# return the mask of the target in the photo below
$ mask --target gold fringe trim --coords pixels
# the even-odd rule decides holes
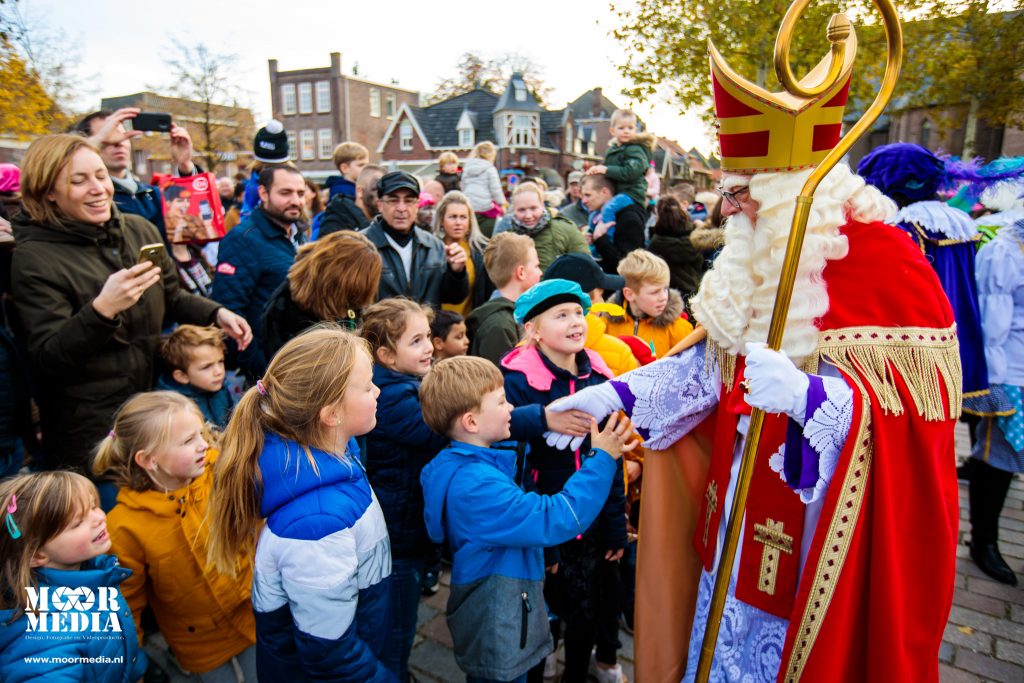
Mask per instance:
[[[841,487],[834,513],[831,518],[816,567],[805,567],[804,573],[813,571],[812,586],[797,628],[789,660],[785,664],[784,681],[788,683],[799,683],[828,611],[835,589],[845,564],[848,552],[862,509],[867,488],[866,484],[873,462],[873,447],[871,410],[867,395],[856,375],[852,375],[861,395],[861,416],[856,432],[851,432],[850,437],[856,439],[850,462],[842,481],[834,480],[830,486]]]
[[[838,329],[820,333],[818,350],[821,358],[848,374],[860,376],[872,390],[886,414],[901,415],[905,409],[900,397],[895,379],[898,374],[908,388],[917,413],[929,421],[940,421],[959,418],[961,412],[962,396],[962,374],[955,324],[948,329],[914,327],[894,328],[870,326]],[[942,386],[947,392],[948,405],[943,405]]]
[[[716,361],[720,371],[720,376],[723,383],[727,389],[731,389],[735,380],[736,362],[736,356],[726,351],[714,340],[710,336],[707,338],[706,351],[705,366],[708,372],[710,372],[712,357]]]
[[[979,241],[982,237],[981,232],[965,239],[936,239],[930,238],[922,227],[916,223],[911,223],[918,233],[922,241],[922,251],[924,251],[923,246],[923,242],[927,242],[941,247],[946,246],[952,246],[957,244],[968,243]]]

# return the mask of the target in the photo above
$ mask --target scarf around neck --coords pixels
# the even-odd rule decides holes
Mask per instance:
[[[544,230],[549,224],[551,219],[551,215],[549,211],[545,209],[536,225],[531,228],[529,228],[521,224],[514,215],[510,218],[512,231],[519,234],[523,234],[532,237]]]

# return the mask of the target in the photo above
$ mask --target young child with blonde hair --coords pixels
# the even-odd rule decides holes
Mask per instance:
[[[397,679],[380,661],[389,618],[391,555],[383,514],[361,465],[355,438],[370,431],[375,423],[377,390],[372,381],[372,360],[364,341],[334,325],[321,325],[288,341],[271,361],[266,373],[241,399],[223,437],[207,514],[210,529],[209,556],[215,569],[229,574],[240,570],[240,557],[254,557],[252,601],[256,624],[258,677],[264,681],[335,680],[393,682]]]
[[[438,161],[439,172],[434,179],[441,183],[446,193],[455,190],[460,190],[461,186],[462,170],[459,165],[459,161],[458,157],[454,152],[446,151],[439,156]]]
[[[563,543],[585,532],[601,510],[621,455],[636,446],[627,444],[629,421],[612,417],[601,434],[591,422],[592,452],[557,494],[545,495],[524,491],[516,476],[516,451],[493,447],[510,437],[512,406],[506,399],[501,372],[491,363],[481,358],[461,357],[440,361],[423,382],[424,416],[433,431],[450,437],[453,442],[425,467],[421,476],[426,502],[425,513],[428,531],[436,543],[448,538],[454,557],[447,621],[453,638],[456,660],[470,681],[526,681],[526,672],[543,660],[553,649],[543,591],[544,547]]]
[[[419,479],[421,470],[446,444],[446,438],[432,432],[423,419],[419,395],[420,381],[430,371],[434,351],[430,326],[434,311],[409,299],[393,298],[383,300],[365,309],[361,334],[368,341],[376,363],[373,372],[373,381],[380,389],[377,411],[377,426],[367,435],[365,459],[369,480],[380,500],[391,541],[392,559],[392,595],[391,630],[382,659],[402,682],[408,679],[408,661],[414,640],[419,598],[424,584],[433,588],[437,577],[425,582],[434,551],[424,525],[422,488]]]
[[[486,237],[491,237],[496,219],[504,213],[503,208],[506,202],[501,181],[495,166],[497,147],[491,141],[482,141],[475,146],[468,159],[464,162],[461,183],[461,190],[469,198],[472,208],[476,215],[481,230]]]
[[[530,433],[526,475],[540,495],[557,495],[581,466],[591,448],[589,440],[591,422],[588,415],[577,434],[588,435],[574,448],[572,442],[550,444],[544,440],[539,408],[586,387],[602,384],[614,376],[598,353],[585,348],[587,329],[586,316],[592,301],[575,282],[558,278],[541,281],[517,299],[514,311],[516,321],[524,326],[525,342],[508,353],[501,361],[506,396],[523,416],[518,426],[513,415],[512,434]],[[617,462],[616,475],[601,494],[604,507],[594,523],[584,528],[580,535],[546,551],[544,561],[549,570],[544,593],[551,609],[565,624],[565,681],[585,681],[590,667],[592,650],[597,643],[595,667],[621,675],[615,646],[597,638],[600,609],[612,609],[617,615],[619,594],[612,586],[617,585],[618,562],[627,544],[622,464]],[[527,420],[529,406],[536,406],[534,420]],[[550,429],[550,413],[545,414]]]
[[[119,589],[132,572],[119,566],[115,556],[108,554],[111,544],[96,488],[86,477],[65,470],[15,476],[0,483],[0,515],[4,516],[0,536],[0,680],[9,683],[50,680],[116,683],[140,681],[146,671],[147,659],[139,644],[132,616]]]
[[[610,302],[623,305],[623,315],[602,314],[607,318],[607,333],[616,336],[634,335],[648,344],[654,356],[660,358],[694,329],[686,315],[683,299],[679,292],[670,288],[670,270],[665,260],[644,249],[638,249],[629,253],[619,262],[618,271],[625,282],[621,295],[615,295]]]
[[[133,395],[115,414],[113,428],[99,446],[93,465],[94,475],[118,484],[117,504],[108,515],[107,524],[113,551],[124,566],[133,572],[121,585],[142,643],[141,614],[148,606],[179,665],[206,683],[235,680],[236,667],[249,681],[256,678],[255,627],[250,599],[252,568],[247,558],[239,558],[239,572],[232,577],[207,566],[208,534],[206,515],[213,482],[212,466],[217,457],[201,411],[191,399],[173,391],[157,391]]]

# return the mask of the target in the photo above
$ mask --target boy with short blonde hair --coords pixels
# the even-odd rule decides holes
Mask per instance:
[[[483,357],[497,365],[503,356],[516,345],[521,337],[522,330],[514,319],[514,304],[521,294],[529,289],[540,280],[542,274],[536,249],[530,237],[509,232],[504,232],[492,237],[484,251],[484,262],[487,275],[497,288],[490,300],[475,309],[466,319],[467,332],[470,338],[470,355]]]
[[[620,297],[613,297],[612,302],[619,303],[625,301],[623,317],[604,314],[608,321],[607,333],[616,336],[637,336],[649,345],[655,357],[661,358],[678,342],[694,330],[685,313],[684,303],[679,292],[669,288],[670,274],[668,264],[661,258],[644,249],[638,249],[631,252],[619,262],[618,272],[626,282]]]
[[[357,201],[357,181],[362,171],[369,163],[369,153],[366,147],[355,141],[345,141],[335,147],[331,160],[341,175],[328,177],[324,185],[329,189],[329,202],[325,210],[313,219],[311,237],[315,239],[340,230],[359,230],[370,224],[365,214],[359,207]]]
[[[628,422],[611,416],[600,434],[594,421],[591,428],[591,448],[559,493],[551,496],[525,492],[515,481],[516,451],[492,446],[510,438],[512,407],[505,397],[502,373],[492,364],[481,358],[459,357],[439,361],[423,381],[420,391],[424,419],[432,430],[453,440],[424,469],[420,477],[424,495],[424,517],[431,540],[439,544],[447,538],[454,556],[447,619],[457,663],[470,680],[524,681],[527,672],[552,652],[553,645],[543,593],[544,547],[559,545],[585,532],[602,509],[622,454],[636,447],[625,442],[631,431]]]
[[[226,348],[222,332],[217,328],[192,325],[181,325],[162,340],[159,349],[168,371],[161,376],[157,384],[158,389],[171,390],[193,399],[199,407],[206,421],[221,429],[225,427],[234,404],[229,391],[224,385],[225,373],[224,359]]]
[[[461,190],[461,181],[462,171],[459,164],[459,160],[456,154],[450,151],[446,151],[439,156],[438,161],[438,166],[439,170],[435,178],[444,188],[445,193],[455,190]]]

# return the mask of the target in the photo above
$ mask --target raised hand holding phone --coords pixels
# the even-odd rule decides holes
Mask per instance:
[[[160,280],[162,272],[159,266],[148,260],[146,260],[130,268],[119,270],[108,277],[98,296],[93,300],[92,305],[96,312],[105,318],[112,319],[122,312],[130,308],[137,303],[147,289],[155,284]]]

